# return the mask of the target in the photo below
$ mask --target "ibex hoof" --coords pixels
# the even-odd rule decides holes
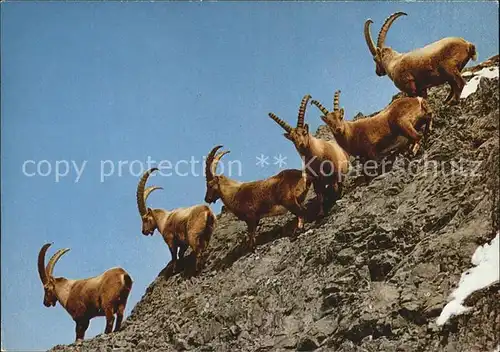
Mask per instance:
[[[420,149],[420,145],[419,143],[415,143],[412,148],[412,152],[413,156],[415,156],[419,150]]]

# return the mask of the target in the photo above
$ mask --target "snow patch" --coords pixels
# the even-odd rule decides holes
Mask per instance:
[[[462,274],[458,287],[449,295],[452,299],[443,309],[436,321],[436,325],[442,325],[446,323],[451,316],[461,314],[471,309],[462,305],[463,301],[472,293],[486,287],[499,281],[499,272],[498,268],[500,264],[499,257],[499,244],[500,246],[499,232],[496,236],[490,243],[478,247],[472,257],[471,262],[475,266]]]
[[[493,67],[487,67],[480,70],[474,73],[470,72],[466,72],[461,75],[466,77],[473,76],[466,84],[461,94],[460,98],[466,98],[477,91],[481,77],[490,78],[488,79],[495,78],[499,78],[499,66]]]

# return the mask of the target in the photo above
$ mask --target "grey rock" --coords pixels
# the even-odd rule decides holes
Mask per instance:
[[[312,351],[316,350],[319,346],[317,342],[314,338],[308,337],[303,337],[305,338],[301,338],[297,344],[297,351]]]

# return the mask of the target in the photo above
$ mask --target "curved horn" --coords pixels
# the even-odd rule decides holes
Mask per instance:
[[[279,125],[287,132],[289,133],[291,132],[293,128],[288,124],[284,121],[278,117],[273,113],[269,113],[268,116],[272,119]]]
[[[40,278],[44,285],[47,281],[47,274],[45,268],[45,256],[48,249],[52,244],[53,243],[48,243],[44,245],[41,247],[38,257],[38,270]]]
[[[139,182],[137,188],[136,196],[138,209],[141,216],[145,215],[147,211],[146,203],[145,201],[146,197],[144,196],[145,192],[144,193],[145,185],[151,173],[158,170],[158,168],[151,168],[144,173]]]
[[[365,39],[372,56],[375,56],[376,54],[376,50],[375,45],[372,38],[371,39],[370,29],[370,25],[374,22],[370,19],[369,19],[365,22],[364,27],[364,33]]]
[[[378,36],[377,42],[377,46],[378,48],[382,48],[384,44],[387,33],[392,24],[395,20],[401,16],[405,15],[406,16],[407,14],[403,12],[398,12],[391,15],[387,18],[382,26]]]
[[[212,173],[214,175],[216,175],[216,171],[218,164],[218,163],[223,156],[231,152],[229,151],[223,151],[215,156],[211,167]]]
[[[161,189],[162,191],[163,187],[157,186],[148,186],[144,191],[144,202],[146,202],[149,196],[153,191]]]
[[[320,111],[325,115],[327,115],[329,112],[322,104],[315,100],[311,100],[311,104],[312,104],[319,108]]]
[[[209,181],[214,177],[214,173],[212,171],[212,164],[215,156],[218,150],[223,147],[222,145],[218,145],[213,148],[208,155],[205,162],[205,174],[208,181]]]
[[[61,249],[56,252],[51,258],[48,263],[46,268],[46,272],[48,277],[52,277],[54,267],[57,262],[60,258],[60,257],[66,253],[71,249],[68,248],[64,248],[66,249]]]
[[[308,93],[307,95],[304,96],[301,102],[301,104],[299,108],[297,124],[297,128],[299,128],[303,127],[304,123],[304,119],[306,107],[307,103],[311,97]]]
[[[333,107],[334,111],[340,110],[339,109],[339,96],[341,92],[340,90],[339,90],[335,92],[333,102]]]

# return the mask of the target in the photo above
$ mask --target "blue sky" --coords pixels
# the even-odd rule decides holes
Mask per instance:
[[[113,266],[123,266],[135,280],[127,309],[127,316],[149,284],[171,258],[161,236],[143,237],[135,200],[135,191],[141,164],[148,159],[176,161],[203,158],[215,144],[222,144],[233,152],[225,158],[242,161],[242,181],[264,178],[280,171],[271,161],[280,153],[287,157],[288,167],[300,167],[300,160],[278,126],[266,116],[270,110],[294,124],[301,97],[307,92],[330,107],[334,90],[342,89],[341,104],[350,118],[358,112],[370,113],[385,106],[397,91],[389,79],[375,76],[375,68],[362,34],[363,23],[368,16],[374,20],[373,37],[389,13],[405,10],[410,16],[398,19],[385,42],[399,51],[406,51],[447,36],[461,36],[476,44],[480,61],[498,53],[498,32],[497,3],[217,3],[135,3],[4,2],[1,6],[2,81],[1,92],[2,203],[1,224],[1,318],[5,348],[16,350],[46,349],[58,343],[71,343],[74,339],[74,322],[60,306],[49,309],[42,305],[43,292],[36,268],[37,253],[45,242],[55,242],[50,254],[59,248],[70,247],[71,251],[62,258],[55,269],[55,275],[76,278],[94,276]],[[203,202],[205,187],[203,176],[155,176],[149,182],[165,187],[150,197],[149,205],[169,209]],[[74,168],[57,182],[53,173],[57,160],[86,166],[77,183]],[[27,160],[42,161],[40,172],[45,173],[50,162],[52,173],[44,177],[23,175],[23,165]],[[104,331],[104,318],[95,318],[85,336],[91,337]],[[317,110],[310,108],[306,119],[313,130],[321,123]],[[114,175],[101,180],[101,162],[115,167]],[[270,156],[271,165],[262,168],[255,165],[257,154]],[[37,170],[32,162],[25,170],[31,174]],[[123,164],[121,176],[117,174],[119,160]],[[189,168],[182,164],[182,173]]]

